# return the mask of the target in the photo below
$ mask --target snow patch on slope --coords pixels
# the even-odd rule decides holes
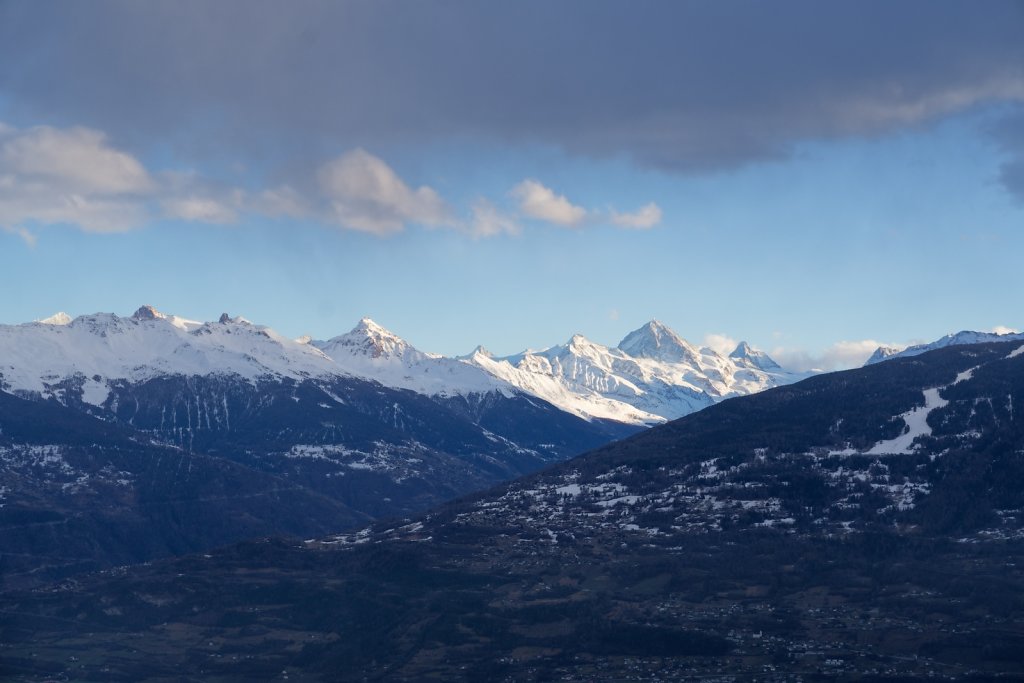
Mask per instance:
[[[914,443],[918,438],[931,435],[932,431],[927,421],[929,415],[934,410],[948,405],[948,401],[940,396],[940,392],[948,387],[970,380],[977,369],[977,366],[959,373],[951,384],[924,390],[925,405],[911,410],[898,416],[905,422],[907,429],[904,433],[893,439],[879,442],[866,453],[870,455],[889,454],[910,454],[913,450]]]
[[[945,406],[949,402],[939,396],[940,388],[924,389],[925,406],[917,407],[899,416],[905,423],[908,428],[904,433],[893,439],[879,442],[867,452],[868,455],[891,454],[911,454],[914,441],[920,437],[931,435],[931,428],[927,422],[928,415],[934,410]]]

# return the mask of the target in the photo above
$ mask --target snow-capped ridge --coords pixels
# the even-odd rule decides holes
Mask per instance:
[[[65,324],[0,325],[0,383],[7,391],[35,393],[45,397],[62,395],[64,380],[78,377],[84,401],[98,405],[107,398],[110,382],[123,380],[138,382],[164,375],[200,376],[231,375],[251,380],[268,377],[301,379],[346,375],[319,350],[286,339],[269,328],[256,326],[238,318],[216,323],[204,323],[162,313],[151,305],[141,307],[129,318],[110,313],[98,313],[79,316]]]
[[[871,365],[888,359],[896,356],[904,350],[903,347],[891,346],[882,345],[878,347],[866,361],[864,365]]]
[[[983,332],[967,330],[962,330],[955,333],[948,334],[933,342],[922,344],[913,345],[901,350],[894,347],[881,346],[870,356],[864,365],[869,365],[895,358],[916,356],[929,351],[950,346],[984,343],[1017,341],[1024,340],[1024,333],[1009,333]]]
[[[351,331],[323,342],[311,341],[312,345],[318,348],[343,370],[350,374],[371,379],[393,388],[408,389],[429,395],[462,395],[498,391],[510,396],[515,390],[505,381],[486,372],[476,365],[420,351],[405,340],[367,317],[363,317]]]
[[[0,326],[0,385],[9,390],[56,396],[67,378],[86,378],[82,398],[98,405],[108,397],[110,381],[143,381],[162,375],[201,376],[216,374],[235,375],[248,379],[358,377],[431,396],[466,396],[496,392],[509,396],[526,393],[586,419],[608,419],[634,424],[652,424],[679,417],[731,396],[747,394],[804,377],[781,369],[770,358],[742,343],[729,358],[709,349],[698,349],[656,319],[627,335],[617,348],[605,346],[576,333],[564,344],[497,359],[480,345],[467,357],[447,358],[421,350],[366,316],[348,332],[324,341],[286,338],[270,328],[224,313],[214,322],[204,323],[168,314],[146,304],[128,318],[109,313],[84,315],[55,324]]]
[[[604,418],[639,424],[652,424],[683,416],[730,396],[745,394],[801,379],[807,375],[786,372],[766,355],[745,345],[741,346],[742,357],[727,358],[710,349],[699,350],[661,322],[654,319],[626,336],[617,348],[610,348],[574,334],[565,345],[498,358],[473,354],[465,361],[479,366],[522,390],[538,396],[566,410],[587,418]]]

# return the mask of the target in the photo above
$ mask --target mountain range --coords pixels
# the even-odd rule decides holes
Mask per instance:
[[[199,323],[143,307],[130,317],[100,314],[0,328],[0,523],[5,585],[31,584],[89,569],[202,550],[230,541],[270,534],[309,536],[344,529],[374,518],[405,515],[541,468],[637,430],[638,426],[575,416],[459,361],[431,360],[409,349],[406,357],[422,359],[426,375],[441,368],[454,370],[457,391],[427,394],[391,386],[349,372],[312,344],[291,340],[240,318],[223,315],[217,322]],[[348,361],[395,358],[374,348],[368,324],[362,327],[366,355],[348,354]]]
[[[409,515],[445,501],[529,473],[667,419],[690,413],[720,400],[797,379],[743,343],[729,357],[690,344],[656,321],[628,335],[616,349],[575,336],[566,344],[499,360],[479,349],[467,358],[447,358],[421,351],[367,318],[351,331],[326,341],[292,340],[245,319],[226,315],[205,324],[142,306],[129,318],[107,313],[71,317],[63,314],[24,325],[0,326],[0,471],[0,516],[5,585],[32,584],[86,570],[202,550],[227,542],[268,534],[312,536],[345,529],[373,519]]]
[[[262,539],[198,555],[84,577],[35,591],[7,591],[0,631],[0,668],[15,681],[54,678],[129,680],[191,679],[408,680],[817,680],[1012,680],[1024,675],[1024,425],[1024,343],[959,344],[737,397],[515,480],[408,517],[304,542]]]
[[[102,406],[111,398],[114,384],[143,382],[161,376],[235,376],[249,380],[328,380],[339,377],[368,379],[394,389],[407,389],[426,396],[447,398],[497,393],[507,397],[530,394],[578,417],[641,425],[656,424],[688,414],[729,397],[747,394],[795,381],[808,375],[785,371],[767,355],[742,342],[727,356],[707,347],[698,348],[656,320],[628,334],[616,348],[608,348],[576,334],[565,344],[498,359],[479,347],[467,357],[449,358],[421,351],[366,317],[351,331],[326,341],[286,339],[269,328],[225,314],[216,322],[201,323],[143,306],[130,318],[100,313],[73,318],[61,313],[35,323],[0,327],[0,387],[13,393]]]

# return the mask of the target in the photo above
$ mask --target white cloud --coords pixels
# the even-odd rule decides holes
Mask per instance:
[[[513,217],[501,211],[491,202],[482,198],[476,201],[472,207],[472,220],[468,228],[468,232],[475,237],[489,237],[503,234],[516,235],[521,234],[521,227]]]
[[[59,129],[43,126],[21,130],[5,125],[0,130],[0,224],[12,231],[26,223],[56,224],[69,223],[91,232],[119,232],[136,227],[145,221],[144,196],[156,187],[153,178],[133,156],[110,147],[102,133],[84,128]]]
[[[160,215],[191,221],[213,223],[235,222],[240,201],[238,191],[214,191],[194,174],[167,172],[154,175],[135,157],[112,146],[102,132],[82,127],[62,129],[45,126],[21,129],[0,123],[0,227],[19,235],[32,246],[36,237],[23,226],[34,224],[44,225],[69,224],[87,232],[104,233],[124,232],[144,226]],[[163,214],[154,212],[159,205]]]
[[[68,193],[95,194],[138,194],[153,190],[154,182],[140,162],[130,155],[111,147],[102,132],[80,127],[57,129],[45,125],[20,131],[8,128],[0,132],[4,138],[0,146],[0,168],[27,183],[40,183],[59,186]]]
[[[587,215],[586,209],[574,205],[563,195],[558,195],[552,190],[533,179],[526,179],[519,183],[510,191],[510,195],[520,201],[519,207],[521,212],[529,217],[564,226],[575,226],[585,219]]]
[[[308,200],[290,185],[283,185],[262,190],[253,202],[253,208],[259,212],[273,217],[304,218],[309,216],[314,212]]]
[[[649,229],[660,223],[662,216],[662,210],[657,204],[651,202],[632,213],[620,213],[615,211],[611,211],[610,220],[614,225],[625,228],[638,229]]]
[[[786,369],[800,372],[812,370],[832,371],[860,367],[879,346],[902,348],[901,345],[889,344],[868,339],[869,340],[840,341],[833,344],[820,353],[812,353],[805,350],[782,347],[778,347],[771,351],[770,356]]]
[[[312,170],[312,180],[252,190],[251,195],[188,170],[152,170],[131,154],[114,146],[103,132],[83,127],[59,128],[44,126],[20,129],[0,122],[0,229],[20,236],[28,244],[35,244],[36,228],[59,224],[71,225],[86,232],[111,233],[130,231],[162,219],[213,224],[234,224],[246,213],[331,224],[383,236],[399,232],[409,224],[456,229],[474,238],[521,234],[524,216],[560,226],[575,226],[590,218],[601,218],[621,227],[646,229],[661,220],[661,209],[653,202],[632,213],[598,213],[576,205],[534,179],[523,180],[509,192],[517,201],[518,212],[506,212],[484,197],[471,204],[469,219],[456,220],[450,207],[431,186],[410,187],[385,161],[362,149],[354,149]]]
[[[713,334],[705,335],[702,346],[710,348],[723,355],[727,355],[733,352],[739,344],[739,341],[724,334]]]
[[[16,184],[9,192],[7,188],[0,189],[0,225],[11,227],[27,223],[38,223],[43,225],[66,224],[74,225],[87,232],[102,233],[124,232],[145,224],[150,218],[143,201],[132,199],[62,193],[59,188],[48,188],[44,186]]]
[[[1016,334],[1020,332],[1020,330],[1002,325],[998,325],[993,327],[990,331],[996,334],[1002,335],[1007,334]]]
[[[413,190],[384,161],[362,149],[357,149],[321,166],[317,175],[320,187],[331,207],[333,219],[344,227],[380,235],[385,235],[403,230],[408,223],[436,226],[451,224],[450,212],[446,204],[432,188],[423,186]]]
[[[16,235],[30,248],[35,247],[37,242],[37,238],[35,234],[23,227],[8,227],[0,226],[0,230]],[[0,124],[0,132],[2,132],[2,124]]]
[[[217,224],[232,224],[238,222],[238,214],[236,207],[224,201],[207,197],[187,196],[164,200],[161,204],[167,217],[190,221]]]

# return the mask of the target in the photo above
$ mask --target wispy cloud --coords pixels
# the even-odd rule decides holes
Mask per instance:
[[[477,198],[463,217],[430,185],[412,186],[384,160],[363,149],[350,150],[295,177],[295,182],[247,191],[205,178],[192,170],[152,170],[133,155],[115,146],[103,132],[81,127],[62,129],[44,126],[20,129],[0,123],[0,226],[34,245],[34,235],[28,227],[67,224],[87,232],[106,233],[131,231],[162,219],[217,225],[237,224],[247,215],[292,219],[386,236],[398,233],[412,225],[455,230],[476,238],[520,235],[522,217],[558,226],[578,226],[585,222],[608,220],[615,225],[633,228],[648,228],[660,219],[661,210],[653,202],[634,213],[605,215],[584,209],[532,178],[518,183],[510,193],[518,211],[507,211],[486,197]]]
[[[79,127],[63,129],[42,126],[21,130],[5,125],[0,131],[0,224],[10,228],[26,223],[70,223],[92,232],[116,232],[130,229],[146,221],[145,198],[156,186],[154,179],[136,158],[111,146],[102,132]]]
[[[317,173],[320,188],[330,205],[333,218],[341,226],[380,235],[390,234],[403,230],[407,224],[412,223],[428,226],[448,225],[453,223],[450,209],[434,189],[424,186],[414,189],[410,188],[389,165],[379,158],[361,149],[355,149],[323,165]]]
[[[519,235],[522,229],[515,217],[498,209],[493,203],[486,199],[480,198],[471,207],[472,217],[468,227],[468,232],[475,237],[491,237],[504,234],[511,235]]]
[[[252,200],[252,208],[259,213],[275,217],[284,217],[296,219],[307,218],[314,214],[314,209],[311,205],[309,199],[290,185],[282,185],[263,190]]]
[[[34,248],[37,243],[37,238],[35,234],[23,227],[12,227],[0,226],[0,230],[16,235],[30,248]]]
[[[87,232],[103,233],[122,232],[141,227],[161,217],[206,223],[235,223],[243,198],[239,190],[221,190],[190,173],[151,172],[136,157],[115,147],[103,132],[83,127],[59,128],[44,126],[22,129],[0,124],[0,226],[21,236],[28,244],[36,244],[23,226],[31,224],[45,225],[68,224]]]
[[[565,194],[559,194],[536,179],[528,178],[517,184],[508,194],[518,202],[518,211],[527,218],[563,227],[579,227],[585,224],[609,224],[622,228],[640,230],[650,229],[661,222],[662,210],[656,203],[650,202],[633,213],[622,213],[612,210],[605,212],[587,208],[573,203]]]
[[[558,194],[535,179],[526,179],[519,183],[510,191],[510,195],[519,201],[519,210],[528,217],[557,225],[568,227],[579,225],[587,216],[587,210],[573,204],[563,195]]]
[[[799,372],[813,370],[832,371],[860,367],[879,346],[903,348],[903,345],[886,343],[868,339],[863,340],[840,341],[833,344],[820,353],[812,353],[805,350],[787,347],[777,347],[769,353],[779,364],[788,369]]]
[[[661,222],[662,218],[662,209],[656,204],[651,202],[632,213],[620,213],[613,210],[610,214],[610,219],[611,223],[619,227],[643,230],[652,228]]]
[[[0,164],[6,173],[11,173],[29,183],[56,185],[70,192],[86,194],[143,194],[154,187],[154,182],[142,164],[132,156],[110,146],[104,134],[98,131],[82,127],[59,129],[47,126],[40,126],[21,131],[6,126],[2,133],[4,142],[0,146]]]
[[[238,209],[241,204],[241,196],[237,194],[235,199],[224,200],[211,197],[188,196],[167,199],[161,202],[166,217],[184,220],[224,225],[237,223],[239,219]]]
[[[739,344],[739,341],[725,334],[712,333],[705,336],[702,346],[710,348],[722,355],[727,355],[733,352]]]

